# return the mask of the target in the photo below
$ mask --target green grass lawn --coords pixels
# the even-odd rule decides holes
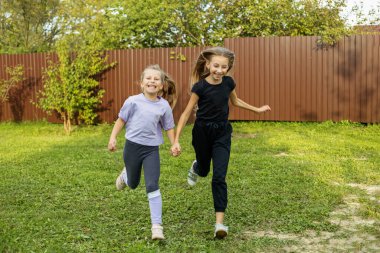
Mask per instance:
[[[166,240],[161,242],[151,241],[149,209],[143,178],[137,190],[116,191],[114,181],[123,166],[122,149],[124,142],[124,133],[119,135],[118,144],[119,150],[114,153],[108,152],[107,145],[112,126],[106,125],[76,128],[70,136],[64,134],[62,125],[40,122],[19,124],[11,123],[0,123],[0,252],[283,252],[287,251],[302,252],[324,246],[318,251],[341,250],[330,244],[332,240],[342,243],[342,252],[364,250],[370,252],[380,250],[380,191],[375,187],[380,187],[380,125],[367,125],[329,122],[319,123],[234,122],[231,158],[227,177],[229,200],[225,223],[230,227],[230,235],[224,240],[213,240],[214,217],[211,190],[211,175],[203,179],[192,189],[186,183],[187,171],[195,155],[191,145],[191,125],[185,128],[181,139],[182,153],[179,158],[170,157],[168,140],[160,147],[161,163],[160,187],[163,198],[163,217]],[[348,215],[364,221],[351,231],[346,225]],[[350,205],[347,199],[356,200],[356,209],[347,209]],[[353,233],[363,240],[350,241]],[[352,215],[338,210],[356,210]],[[304,243],[313,236],[315,243]],[[332,218],[340,220],[335,223]]]

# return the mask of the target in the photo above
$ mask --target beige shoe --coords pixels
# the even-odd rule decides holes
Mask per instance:
[[[152,240],[164,240],[165,238],[163,234],[163,227],[161,225],[157,224],[153,224],[152,227]]]
[[[121,191],[122,190],[127,186],[123,179],[123,174],[126,174],[126,169],[125,166],[118,177],[117,176],[116,182],[116,186],[117,190]]]

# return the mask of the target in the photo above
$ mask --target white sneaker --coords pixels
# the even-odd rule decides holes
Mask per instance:
[[[117,190],[121,191],[122,190],[127,186],[125,182],[124,183],[123,175],[126,174],[126,169],[125,166],[119,175],[116,180],[116,186]]]
[[[222,224],[215,224],[215,227],[214,238],[221,239],[225,238],[227,236],[228,232],[228,227]]]
[[[194,170],[194,166],[197,161],[195,160],[194,160],[191,166],[191,167],[188,172],[187,181],[190,186],[195,186],[197,182],[198,178],[198,176],[195,172]]]
[[[151,229],[152,233],[152,240],[164,240],[165,238],[163,234],[163,227],[161,225],[157,224],[153,224]]]

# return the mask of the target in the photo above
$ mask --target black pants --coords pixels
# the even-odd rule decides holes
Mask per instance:
[[[231,140],[232,128],[231,124],[227,121],[219,123],[205,122],[196,121],[192,131],[192,144],[195,150],[197,163],[194,169],[197,174],[202,177],[206,177],[210,170],[210,164],[212,159],[213,165],[212,190],[215,212],[224,212],[227,206],[227,185],[225,180],[229,161],[231,145]]]
[[[140,183],[141,174],[142,166],[144,169],[144,175],[147,193],[153,192],[159,189],[160,165],[159,150],[159,146],[147,146],[136,143],[126,140],[123,156],[127,172],[128,185],[131,189],[135,189]]]

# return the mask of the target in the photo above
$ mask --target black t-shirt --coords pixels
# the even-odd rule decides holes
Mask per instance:
[[[230,93],[233,91],[236,85],[233,79],[229,76],[224,76],[221,83],[217,85],[213,85],[208,83],[205,79],[200,80],[193,86],[191,91],[199,96],[198,105],[198,109],[196,115],[197,120],[208,122],[219,122],[228,120],[229,110],[229,105],[228,105]]]

